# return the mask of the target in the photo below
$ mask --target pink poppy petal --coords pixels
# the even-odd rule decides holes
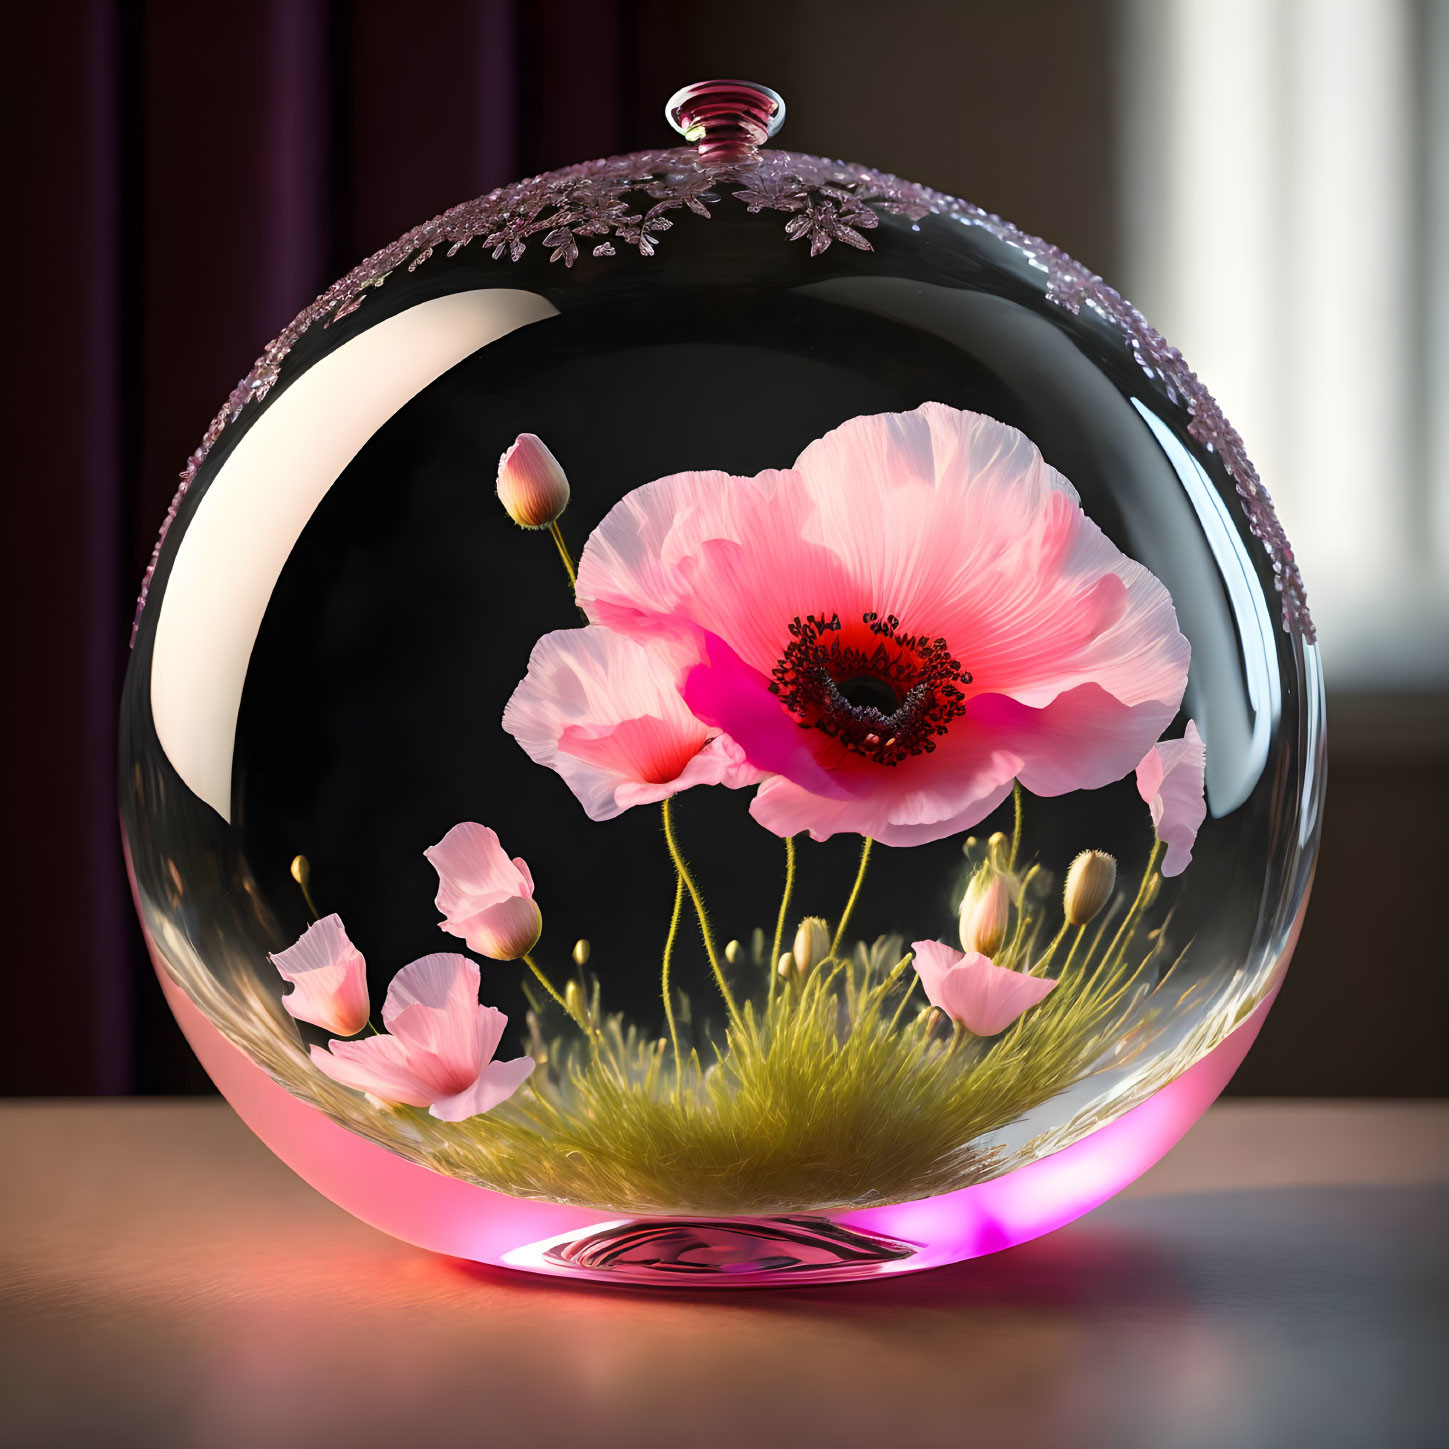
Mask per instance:
[[[333,914],[311,924],[292,947],[269,956],[281,976],[293,985],[293,990],[282,998],[283,1007],[295,1018],[315,1024],[339,1036],[352,1036],[364,1028],[370,1013],[365,960],[349,940],[339,916]]]
[[[465,940],[469,948],[493,960],[502,961],[517,960],[537,943],[542,931],[542,915],[535,901],[527,897],[515,897],[471,914],[439,922],[440,929]]]
[[[686,706],[676,685],[680,656],[661,641],[647,646],[604,627],[592,626],[545,635],[533,649],[527,674],[506,706],[503,723],[533,760],[557,771],[575,793],[591,818],[602,821],[643,800],[659,800],[691,784],[708,782],[709,769],[690,768],[708,743],[710,731]]]
[[[996,1035],[1007,1028],[1028,1010],[1041,1002],[1057,986],[1057,981],[998,966],[982,956],[958,969],[949,989],[957,1005],[956,1016],[974,1034],[985,1037]]]
[[[654,803],[697,785],[723,785],[729,788],[739,788],[757,783],[763,778],[762,772],[749,765],[733,742],[722,736],[716,736],[708,742],[686,765],[675,779],[658,784],[644,782],[620,784],[616,789],[615,798],[621,808]]]
[[[1190,864],[1196,836],[1206,817],[1205,788],[1205,746],[1194,721],[1189,720],[1182,740],[1158,742],[1143,759],[1136,772],[1139,792],[1150,809],[1156,835],[1168,847],[1162,865],[1163,877],[1177,876]]]
[[[406,1046],[396,1038],[388,1035],[377,1035],[354,1041],[331,1041],[330,1050],[314,1045],[309,1049],[312,1061],[323,1073],[341,1084],[373,1095],[387,1102],[421,1107],[429,1104],[434,1096],[432,1085],[412,1066]]]
[[[703,721],[722,730],[740,749],[746,761],[758,771],[782,775],[823,797],[845,798],[850,792],[817,762],[805,734],[769,689],[769,680],[744,662],[725,641],[709,635],[704,644],[705,660],[687,673],[682,691],[686,705]]]
[[[520,892],[523,896],[532,898],[535,891],[535,886],[531,871],[523,857],[514,857],[511,862],[518,872],[520,885]]]
[[[474,1021],[475,1039],[475,1054],[478,1060],[485,1064],[491,1061],[501,1040],[508,1019],[505,1013],[494,1007],[478,1005]]]
[[[409,1065],[437,1096],[455,1092],[474,1079],[482,1064],[478,1054],[477,1014],[480,973],[476,963],[459,954],[439,953],[423,957],[403,967],[390,984],[382,1014],[386,1027],[406,1049]]]
[[[504,1062],[491,1062],[483,1068],[476,1081],[454,1095],[436,1100],[430,1107],[430,1115],[447,1122],[458,1122],[488,1112],[512,1095],[531,1074],[535,1066],[534,1058],[525,1056]]]
[[[1022,762],[1019,755],[997,747],[991,736],[960,731],[946,738],[934,753],[908,759],[892,770],[876,773],[867,765],[837,771],[832,777],[837,791],[850,794],[822,797],[779,775],[768,778],[754,797],[750,811],[757,822],[783,837],[807,830],[818,841],[840,832],[867,835],[885,845],[904,847],[927,843],[967,830],[988,816],[1011,792],[1012,782]]]
[[[965,959],[964,953],[935,940],[912,942],[913,965],[921,981],[923,989],[930,1003],[944,1010],[941,988],[947,971]]]
[[[531,892],[531,879],[526,881],[501,846],[496,831],[475,822],[464,822],[452,827],[440,842],[424,851],[425,856],[438,872],[440,881],[435,904],[447,915],[496,903],[511,896]]]
[[[1135,768],[1142,739],[1155,737],[1176,712],[1176,706],[1153,701],[1135,706],[1126,705],[1095,683],[1081,684],[1059,695],[1042,708],[1033,708],[1003,694],[978,694],[969,701],[962,724],[982,732],[1019,757],[1018,777],[1023,787],[1040,796],[1053,796],[1075,790],[1099,788],[1124,777]]]
[[[677,545],[667,554],[680,523],[697,501],[728,489],[735,481],[730,474],[714,471],[672,475],[633,490],[615,504],[587,541],[579,562],[576,599],[593,623],[609,625],[627,634],[656,634],[666,630],[668,620],[676,614],[683,586],[678,572]]]
[[[614,506],[589,539],[580,561],[577,599],[591,620],[632,636],[688,642],[715,616],[731,621],[730,644],[756,668],[771,668],[790,619],[802,611],[799,596],[841,592],[838,559],[804,541],[803,528],[813,505],[797,474],[769,469],[748,479],[717,472],[680,473],[637,488]]]
[[[707,731],[697,720],[689,733],[682,733],[668,721],[652,714],[605,725],[569,725],[559,736],[559,749],[563,753],[614,774],[626,782],[650,785],[669,785],[676,781],[707,742]]]
[[[1058,982],[998,966],[979,953],[958,953],[933,941],[914,943],[916,967],[929,1001],[977,1036],[995,1036],[1044,999]]]
[[[1015,433],[991,419],[929,403],[911,412],[854,417],[807,447],[795,463],[813,505],[804,536],[839,558],[846,574],[862,586],[870,601],[860,606],[912,620],[912,629],[940,632],[935,617],[957,589],[964,570],[980,564],[980,520],[972,518],[968,531],[966,500],[973,476],[968,457],[976,431]]]

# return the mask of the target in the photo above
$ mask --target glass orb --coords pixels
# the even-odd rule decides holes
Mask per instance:
[[[1032,1237],[1092,1208],[1163,1154],[1227,1082],[1278,990],[1307,902],[1323,789],[1322,684],[1305,596],[1287,543],[1237,437],[1180,357],[1110,287],[1052,247],[959,200],[862,168],[759,147],[769,127],[751,122],[690,146],[589,163],[500,190],[421,226],[341,280],[285,330],[230,398],[188,466],[145,583],[121,712],[119,804],[137,908],[167,998],[205,1066],[251,1127],[291,1166],[350,1211],[414,1243],[491,1263],[623,1283],[749,1284],[884,1275],[962,1259]]]

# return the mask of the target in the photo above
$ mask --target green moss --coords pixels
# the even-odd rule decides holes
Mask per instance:
[[[1142,1006],[1131,989],[1140,976],[1123,944],[1106,960],[1099,947],[1064,973],[1056,990],[997,1039],[982,1040],[951,1026],[921,999],[908,955],[882,970],[880,947],[819,965],[806,980],[746,1002],[716,1050],[682,1056],[677,1069],[668,1040],[646,1038],[617,1015],[603,1016],[590,1040],[564,1037],[549,1044],[531,1081],[503,1107],[442,1132],[425,1113],[410,1113],[437,1169],[513,1193],[624,1211],[757,1214],[812,1210],[930,1195],[992,1176],[992,1159],[968,1144],[1007,1125],[1092,1071]]]

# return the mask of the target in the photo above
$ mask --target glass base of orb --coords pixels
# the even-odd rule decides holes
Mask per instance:
[[[419,1247],[484,1264],[623,1288],[711,1288],[787,1287],[884,1277],[957,1263],[1022,1243],[1074,1221],[1120,1191],[1163,1157],[1220,1093],[1252,1044],[1276,995],[1277,987],[1212,1051],[1154,1096],[1069,1147],[981,1184],[937,1197],[800,1218],[750,1219],[623,1218],[565,1204],[517,1199],[430,1171],[340,1126],[292,1095],[225,1038],[170,977],[152,940],[153,959],[168,1003],[205,1070],[245,1123],[277,1156],[323,1195],[364,1222]]]
[[[731,1286],[765,1286],[778,1281],[794,1284],[847,1281],[874,1276],[885,1270],[897,1271],[918,1251],[914,1245],[845,1226],[822,1216],[796,1216],[763,1219],[636,1219],[610,1225],[508,1255],[507,1266],[529,1268],[539,1263],[572,1276],[643,1286],[709,1286],[723,1278]]]

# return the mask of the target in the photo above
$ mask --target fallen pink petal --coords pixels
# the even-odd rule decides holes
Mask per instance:
[[[1145,755],[1136,772],[1138,791],[1149,807],[1156,834],[1167,848],[1161,869],[1164,877],[1178,876],[1188,866],[1199,829],[1206,818],[1205,787],[1205,746],[1194,721],[1189,720],[1182,740],[1160,741]]]
[[[1054,980],[995,965],[989,958],[976,952],[963,953],[934,940],[913,942],[914,965],[929,1002],[978,1037],[996,1036],[1044,999],[1059,984]]]
[[[310,1056],[317,1067],[332,1079],[390,1104],[429,1107],[431,1115],[446,1121],[459,1121],[488,1111],[509,1097],[533,1070],[534,1062],[527,1056],[500,1063],[493,1060],[508,1019],[502,1011],[478,1003],[480,976],[476,963],[458,954],[439,953],[416,960],[400,970],[390,985],[381,1015],[388,1032],[354,1041],[332,1041],[327,1049],[313,1045]]]
[[[293,946],[269,956],[281,976],[294,988],[282,997],[282,1005],[296,1019],[317,1025],[340,1036],[351,1036],[362,1030],[368,1022],[370,1011],[365,959],[347,937],[341,918],[334,913],[311,924]]]
[[[531,950],[542,931],[542,915],[533,899],[534,883],[527,864],[521,857],[509,858],[493,830],[473,821],[455,825],[440,842],[423,852],[440,876],[435,905],[445,914],[440,929],[464,939],[470,948],[494,960],[514,960]]]
[[[547,634],[534,647],[526,676],[504,709],[503,724],[533,760],[559,772],[593,820],[608,820],[632,806],[660,801],[694,785],[742,785],[757,782],[760,773],[745,764],[741,751],[691,714],[677,687],[673,657],[667,649],[649,647],[606,628],[591,626]]]

